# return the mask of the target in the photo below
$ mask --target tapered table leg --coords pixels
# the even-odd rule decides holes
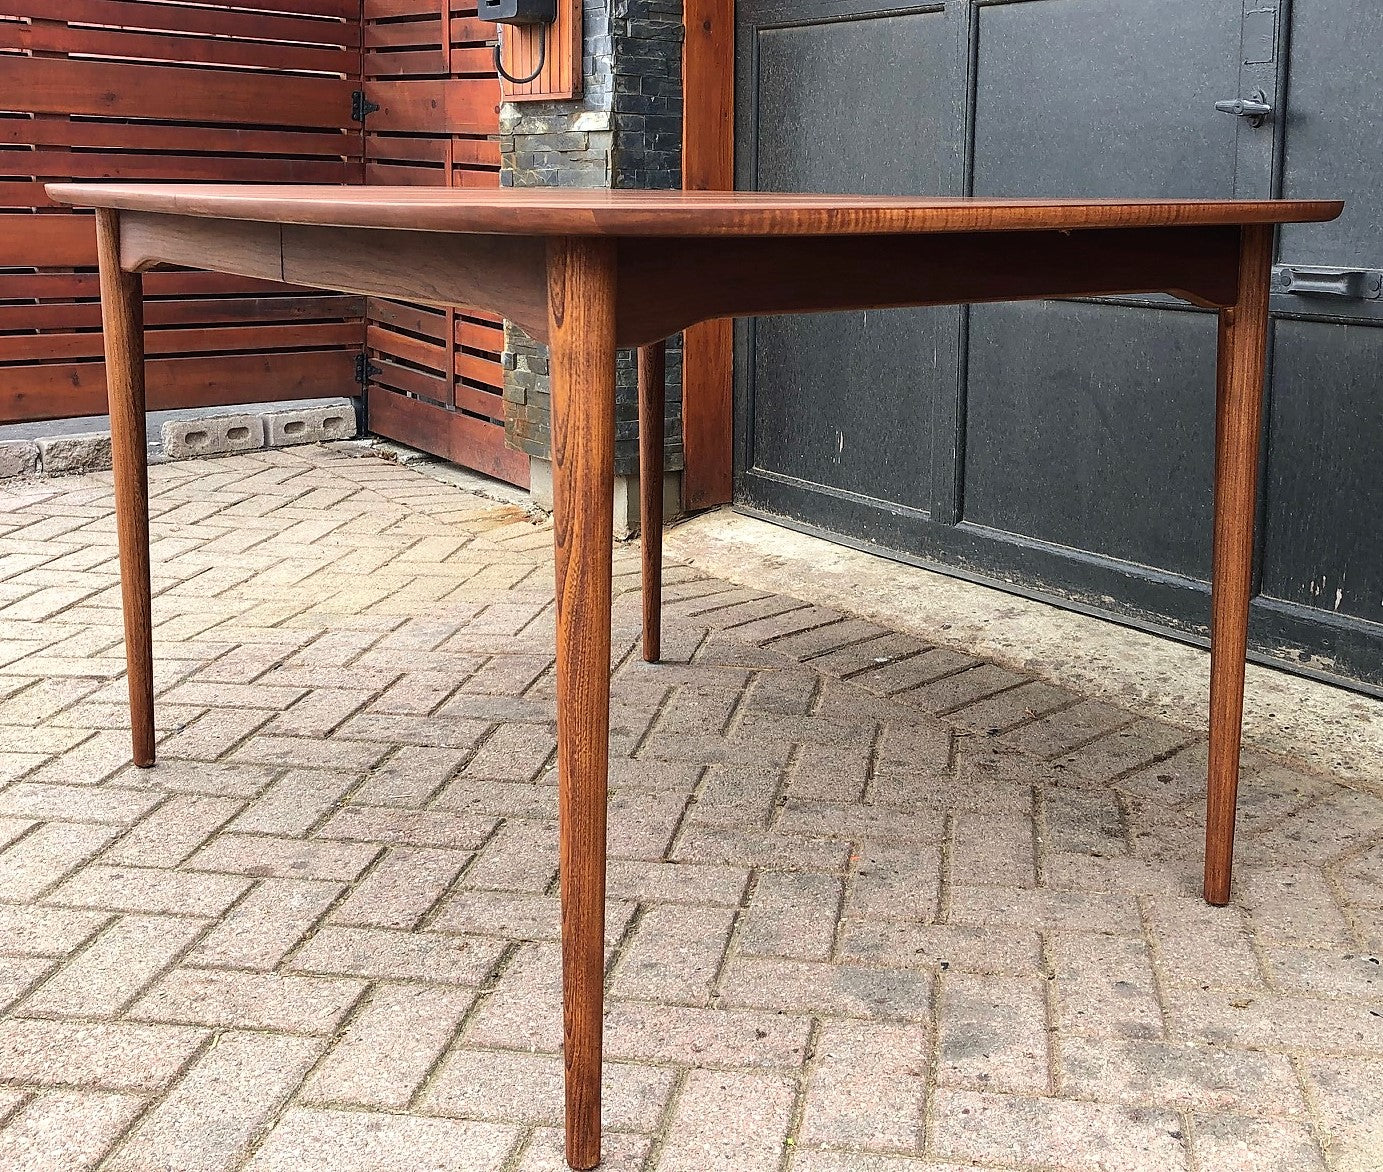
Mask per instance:
[[[571,1168],[592,1169],[600,1160],[606,831],[611,628],[615,351],[615,250],[611,240],[567,238],[551,241],[548,251],[553,505],[555,539],[557,740],[566,1090],[566,1153]]]
[[[659,661],[661,628],[664,448],[665,341],[639,348],[638,359],[640,513],[641,523],[643,643],[643,658],[650,663]]]
[[[1212,590],[1209,754],[1204,897],[1211,905],[1227,904],[1230,893],[1252,572],[1273,237],[1272,226],[1243,227],[1237,305],[1220,312],[1216,414],[1215,510]]]
[[[139,274],[125,272],[120,268],[118,212],[102,209],[96,211],[96,220],[107,387],[111,430],[117,528],[134,763],[142,768],[154,765],[152,641],[145,399],[142,279]]]

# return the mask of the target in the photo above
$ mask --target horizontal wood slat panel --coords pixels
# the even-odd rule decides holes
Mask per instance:
[[[147,365],[148,408],[154,410],[178,407],[274,401],[282,399],[329,397],[354,393],[354,353],[350,351],[315,351],[299,354],[283,352],[269,354],[204,357],[152,358]],[[98,362],[60,363],[6,368],[0,378],[0,421],[27,421],[102,414],[106,413],[104,364]]]
[[[502,352],[504,348],[503,330],[501,325],[475,322],[462,318],[458,318],[455,325],[455,339],[457,344],[468,348],[497,354]]]
[[[366,65],[366,76],[382,78],[413,76],[433,76],[446,70],[446,60],[441,47],[369,55]]]
[[[47,195],[41,180],[9,181],[0,180],[0,208],[8,207],[43,208],[58,206]]]
[[[192,6],[156,3],[145,0],[6,0],[8,13],[32,20],[80,23],[199,35],[203,37],[238,37],[269,41],[329,44],[358,49],[360,45],[359,28],[355,21],[316,19],[294,14],[295,4],[254,4],[256,8],[278,8],[279,13],[242,11],[212,4]]]
[[[234,127],[187,127],[168,124],[20,118],[0,118],[0,145],[65,146],[72,148],[105,148],[208,155],[283,155],[359,159],[363,152],[363,139],[356,129],[349,132],[330,130],[315,131],[263,130]],[[207,166],[217,165],[218,160],[204,160]]]
[[[465,79],[391,81],[380,81],[369,87],[370,99],[380,104],[380,109],[371,115],[369,129],[373,131],[402,131],[442,135],[457,134],[496,134],[499,102],[498,79]]]
[[[369,23],[365,30],[365,46],[367,51],[372,50],[406,47],[440,47],[442,39],[440,19],[388,23]],[[450,23],[450,38],[453,45],[471,43],[494,42],[497,28],[493,22],[481,20],[473,16],[453,16]]]
[[[526,488],[529,482],[529,464],[527,456],[505,447],[503,429],[473,416],[413,400],[371,387],[367,396],[367,409],[372,429],[406,443],[435,453],[495,477]]]
[[[503,388],[503,370],[501,364],[495,360],[479,357],[463,351],[456,351],[454,358],[454,368],[456,375],[488,387]]]
[[[363,135],[351,116],[351,91],[361,85],[359,0],[238,0],[189,4],[150,0],[8,0],[0,33],[0,104],[9,112],[0,116],[0,268],[37,270],[0,275],[0,422],[104,412],[104,388],[93,218],[70,209],[48,213],[45,180],[190,180],[346,184],[363,180]],[[152,272],[145,277],[150,406],[201,405],[352,393],[356,358],[364,341],[363,298],[300,290],[218,273]]]
[[[475,5],[455,4],[447,16],[448,0],[364,0],[364,69],[366,97],[382,107],[367,120],[365,183],[418,187],[497,187],[499,182],[498,81],[487,42],[495,36],[495,25],[475,19]],[[367,303],[368,351],[373,371],[367,397],[372,430],[515,483],[527,484],[528,458],[504,447],[503,369],[495,358],[504,347],[500,323],[462,311],[444,311],[371,298]]]
[[[244,73],[169,65],[131,64],[84,60],[0,55],[0,108],[19,103],[24,112],[71,115],[96,115],[176,121],[264,125],[274,123],[290,127],[341,127],[348,121],[353,81],[340,78]]]
[[[372,376],[372,387],[393,392],[400,392],[405,396],[415,396],[440,406],[446,406],[450,395],[449,381],[443,375],[419,370],[388,361],[383,355],[376,355],[371,360],[375,370]],[[414,445],[437,454],[443,454],[426,444]]]
[[[366,313],[370,322],[412,332],[440,342],[445,336],[447,319],[446,312],[378,298],[368,298],[366,304]]]
[[[450,34],[453,47],[471,43],[493,42],[496,38],[496,27],[494,23],[471,16],[466,17],[453,15],[450,24]]]
[[[438,0],[364,0],[363,10],[365,22],[411,17],[429,17],[435,19],[439,17],[441,9]],[[472,6],[471,11],[476,11]]]
[[[478,416],[502,423],[504,415],[504,403],[499,389],[487,390],[474,387],[464,383],[456,383],[453,388],[453,405],[457,408]]]
[[[41,215],[0,213],[0,268],[43,267],[71,267],[94,266],[96,262],[94,218],[89,215],[65,214]]]
[[[287,13],[313,15],[341,20],[352,26],[357,26],[360,16],[361,0],[247,0],[243,7],[252,7],[257,10],[269,10]]]
[[[319,296],[164,300],[150,298],[146,300],[144,318],[147,327],[225,323],[267,323],[300,320],[328,320],[345,316],[355,317],[363,314],[363,299],[324,294]],[[38,304],[26,302],[18,305],[0,304],[0,333],[26,331],[100,330],[101,326],[100,305],[95,302]],[[8,340],[0,336],[0,346]]]
[[[16,46],[36,52],[77,53],[119,58],[142,58],[199,64],[248,67],[284,71],[342,73],[352,71],[356,50],[335,46],[317,47],[299,44],[269,44],[224,38],[200,38],[118,29],[101,29],[40,23],[21,29]]]
[[[448,143],[444,140],[370,134],[371,165],[381,160],[427,164],[440,168],[446,165],[448,157]]]
[[[261,325],[252,330],[229,326],[202,328],[146,329],[145,348],[148,355],[167,355],[232,352],[244,350],[303,349],[352,346],[358,343],[358,326],[353,322]],[[0,336],[0,364],[18,362],[27,363],[100,357],[104,353],[101,332],[90,332],[11,335]],[[0,365],[0,377],[11,368]]]
[[[370,347],[404,361],[435,371],[442,369],[447,362],[448,348],[445,343],[428,341],[391,331],[370,323],[367,327],[366,345]]]
[[[98,153],[41,148],[33,151],[0,151],[0,174],[18,173],[21,167],[28,169],[24,173],[45,181],[60,179],[85,180],[116,178],[134,181],[159,180],[205,179],[209,173],[208,159],[204,156],[107,152]],[[245,157],[215,160],[214,164],[226,177],[238,182],[307,183],[341,183],[345,177],[345,164],[340,160]]]
[[[367,185],[380,186],[438,186],[440,178],[446,173],[442,168],[435,166],[430,167],[425,164],[409,164],[387,163],[371,161],[365,165],[365,181]]]

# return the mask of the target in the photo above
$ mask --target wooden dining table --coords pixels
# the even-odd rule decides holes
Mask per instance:
[[[550,347],[556,622],[557,747],[567,1160],[574,1169],[595,1167],[600,1148],[616,349],[641,347],[645,510],[645,657],[656,661],[661,511],[654,496],[661,478],[662,341],[694,323],[724,317],[1163,292],[1218,313],[1208,786],[1204,895],[1214,905],[1229,899],[1251,582],[1271,265],[1277,224],[1332,220],[1344,207],[1337,201],[1012,199],[783,194],[156,184],[52,184],[47,192],[60,203],[95,209],[135,763],[152,767],[155,754],[141,272],[164,263],[442,306],[468,306],[501,314]]]

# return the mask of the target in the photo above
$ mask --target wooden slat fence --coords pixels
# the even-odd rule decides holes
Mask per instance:
[[[500,161],[497,139],[499,88],[487,39],[494,37],[494,25],[477,20],[474,7],[463,0],[364,0],[364,93],[378,108],[366,118],[365,181],[373,185],[498,186]],[[367,346],[370,364],[367,405],[371,429],[514,483],[528,483],[528,459],[504,446],[501,353],[503,349],[502,322],[485,314],[371,299],[367,304]]]
[[[240,0],[233,5],[189,0],[0,0],[0,422],[104,413],[104,383],[92,217],[50,204],[42,185],[54,179],[199,180],[288,183],[496,186],[499,180],[498,87],[488,42],[495,30],[461,0]],[[146,276],[150,404],[157,408],[337,395],[356,391],[357,357],[368,351],[371,376],[366,397],[372,429],[516,483],[527,483],[527,459],[503,446],[502,323],[487,315],[339,296],[206,272],[158,272]],[[356,90],[377,106],[362,125],[352,117]]]
[[[363,181],[362,135],[351,119],[351,98],[361,76],[360,0],[244,0],[236,6],[163,0],[0,0],[0,422],[105,413],[93,218],[51,205],[42,188],[47,180],[88,179],[354,183]],[[336,395],[352,391],[363,329],[364,300],[208,273],[162,272],[146,276],[150,399],[154,408]]]

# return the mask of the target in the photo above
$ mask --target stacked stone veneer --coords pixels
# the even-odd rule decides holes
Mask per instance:
[[[501,110],[502,185],[518,187],[553,186],[580,188],[675,188],[680,185],[682,98],[681,94],[682,10],[681,0],[587,0],[584,10],[584,93],[576,101],[506,103]],[[506,429],[509,445],[545,460],[551,454],[547,350],[513,325],[506,325]],[[617,367],[616,422],[616,474],[629,475],[637,470],[638,427],[635,360],[631,352],[621,352]],[[682,467],[680,345],[669,346],[666,424],[666,459],[669,470]]]

